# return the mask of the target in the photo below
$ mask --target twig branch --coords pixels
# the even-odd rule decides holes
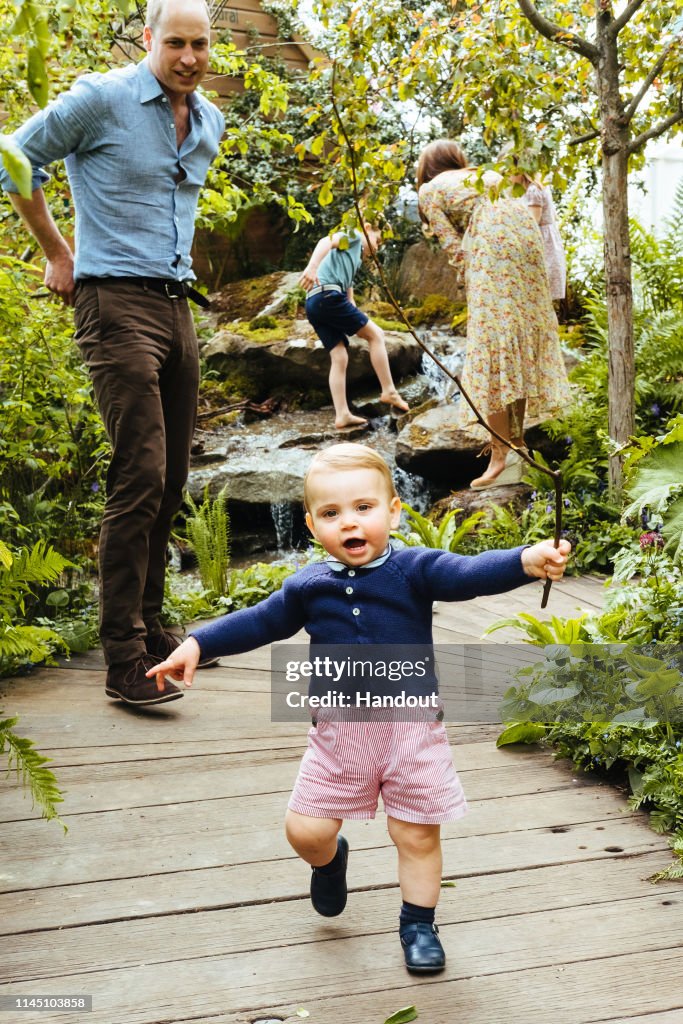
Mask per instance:
[[[645,143],[651,139],[659,137],[676,124],[683,121],[683,86],[679,95],[679,110],[654,126],[632,139],[627,148],[627,153],[630,155],[638,151]]]
[[[574,137],[568,140],[568,145],[572,146],[582,144],[590,141],[600,136],[600,129],[593,129],[593,130],[581,136]]]
[[[606,33],[614,39],[630,20],[646,0],[632,0],[618,17],[613,20],[609,25]]]
[[[599,54],[598,48],[583,37],[569,31],[546,18],[541,14],[530,0],[516,0],[523,14],[538,32],[548,40],[580,54],[594,64],[597,62]]]
[[[628,124],[636,112],[639,105],[654,81],[661,71],[671,50],[676,45],[681,43],[677,36],[668,43],[651,69],[638,91],[627,106],[623,116],[623,123]]]
[[[551,469],[538,463],[523,449],[518,447],[501,435],[486,422],[464,387],[458,375],[450,371],[418,335],[407,317],[403,308],[392,292],[366,229],[363,213],[361,209],[354,149],[337,104],[335,87],[337,66],[335,61],[332,68],[331,87],[331,105],[341,133],[347,148],[352,181],[353,201],[358,221],[379,277],[382,286],[389,301],[400,317],[402,322],[418,345],[449,379],[455,383],[463,399],[467,402],[477,421],[489,434],[512,451],[516,451],[519,456],[532,467],[551,477],[555,490],[555,523],[554,546],[559,547],[562,525],[562,481],[560,471]],[[540,608],[546,608],[552,581],[548,578],[545,582]]]

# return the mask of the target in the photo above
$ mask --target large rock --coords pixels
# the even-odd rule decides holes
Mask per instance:
[[[226,377],[246,377],[253,386],[253,394],[264,397],[291,387],[298,395],[308,390],[327,389],[330,364],[330,358],[307,321],[299,320],[293,322],[292,335],[288,340],[269,343],[256,343],[230,329],[220,330],[203,346],[202,354],[209,368]],[[394,379],[399,380],[416,372],[421,362],[421,350],[409,334],[387,330],[386,343]],[[350,358],[346,377],[350,387],[366,384],[377,380],[370,362],[367,343],[353,337],[350,342]]]
[[[428,294],[440,294],[458,303],[465,303],[464,287],[458,281],[454,269],[449,265],[445,252],[433,249],[425,242],[418,242],[407,248],[401,262],[396,283],[396,289],[401,300],[411,304],[422,301]]]
[[[300,273],[279,271],[266,275],[232,282],[210,295],[211,308],[206,318],[208,322],[216,326],[238,320],[249,321],[256,316],[266,313],[272,314],[281,308],[287,293],[293,290],[298,284]]]
[[[483,447],[482,441],[474,438],[458,425],[458,403],[452,402],[437,405],[415,415],[400,429],[396,444],[396,464],[405,470],[424,477],[452,489],[465,486],[484,471],[487,463],[477,458]],[[545,458],[554,460],[563,455],[563,444],[552,441],[541,431],[537,423],[528,425],[525,431],[525,438],[529,447],[542,452]]]

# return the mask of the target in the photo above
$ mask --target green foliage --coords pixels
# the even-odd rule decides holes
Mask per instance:
[[[439,322],[446,322],[451,323],[462,311],[462,304],[457,303],[438,293],[430,293],[425,297],[420,306],[408,310],[407,315],[413,325],[417,326]]]
[[[683,415],[679,415],[670,423],[667,432],[656,439],[648,438],[640,439],[635,442],[628,463],[627,493],[631,500],[624,512],[624,519],[637,517],[647,510],[651,522],[662,524],[662,531],[665,541],[665,549],[670,551],[675,562],[683,561]]]
[[[397,531],[392,533],[393,537],[401,541],[408,546],[421,546],[454,552],[460,549],[462,540],[472,533],[485,514],[481,509],[468,516],[458,525],[457,516],[463,509],[451,509],[437,525],[422,515],[406,503],[402,503],[402,508],[406,513],[410,530],[407,535]]]
[[[0,258],[0,395],[2,399],[2,428],[0,432],[0,510],[6,542],[13,544],[31,544],[41,538],[84,561],[90,558],[103,507],[104,461],[110,449],[94,402],[89,378],[74,344],[71,314],[62,304],[33,298],[32,267],[6,256]],[[0,223],[0,244],[9,245],[8,226]]]
[[[30,793],[34,808],[37,804],[43,818],[60,822],[66,834],[67,826],[59,817],[56,805],[63,800],[55,775],[45,766],[49,759],[39,754],[35,749],[33,742],[29,739],[19,736],[13,731],[18,721],[17,716],[0,720],[0,755],[5,755],[7,762],[7,773],[14,769],[20,782]]]
[[[265,330],[278,328],[281,325],[276,317],[269,315],[258,315],[249,322],[249,329],[252,331]]]
[[[25,616],[27,598],[33,595],[36,587],[55,582],[70,563],[42,541],[38,541],[31,549],[22,549],[16,555],[0,540],[0,675],[6,675],[25,662],[34,663],[48,660],[55,650],[64,649],[65,645],[61,638],[53,629],[43,626],[22,624],[21,619]]]
[[[214,500],[210,497],[207,486],[201,506],[196,504],[189,493],[185,494],[190,513],[186,520],[187,537],[196,555],[201,579],[206,590],[213,595],[223,595],[226,591],[228,580],[228,571],[230,556],[230,527],[227,509],[227,487],[223,487]]]
[[[181,590],[181,579],[174,580],[173,574],[168,575],[163,612],[163,620],[166,625],[178,625],[201,618],[209,617],[255,605],[281,587],[285,579],[295,571],[293,566],[264,563],[256,563],[244,569],[234,569],[229,572],[226,585],[222,594],[211,590]]]

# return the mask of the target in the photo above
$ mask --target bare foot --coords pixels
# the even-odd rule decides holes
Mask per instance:
[[[363,427],[367,427],[368,423],[367,419],[349,413],[348,415],[335,420],[335,426],[337,430],[342,430],[352,426]]]
[[[384,392],[380,395],[380,401],[404,412],[409,412],[409,406],[396,390],[392,391]]]

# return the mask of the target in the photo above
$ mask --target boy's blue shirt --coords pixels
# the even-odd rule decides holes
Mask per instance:
[[[200,647],[203,658],[242,653],[276,641],[285,640],[304,628],[314,644],[432,644],[432,602],[438,600],[453,601],[506,592],[533,580],[523,570],[521,559],[523,546],[512,549],[490,551],[474,556],[463,556],[440,550],[412,547],[391,551],[390,556],[379,565],[340,568],[324,562],[308,565],[286,580],[281,589],[254,607],[234,612],[192,632]]]
[[[349,246],[345,249],[333,248],[321,262],[318,268],[317,277],[320,284],[338,284],[345,293],[352,285],[355,275],[359,268],[362,260],[362,236],[359,231],[355,231],[349,240]]]

